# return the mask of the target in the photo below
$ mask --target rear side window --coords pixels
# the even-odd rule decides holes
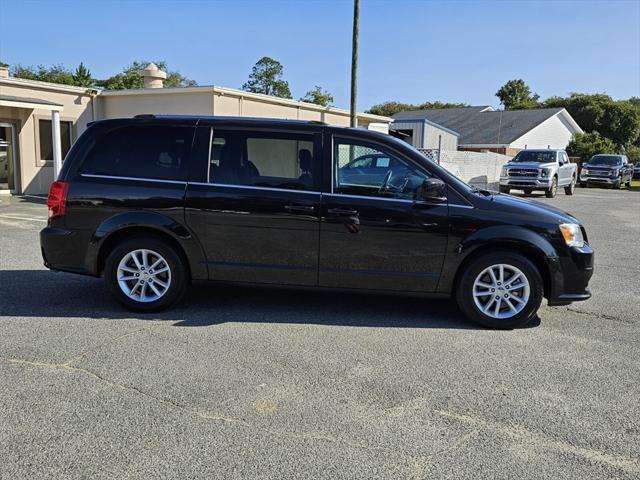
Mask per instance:
[[[319,187],[320,171],[319,154],[313,134],[249,132],[212,130],[210,134],[209,151],[208,182],[220,184],[253,186],[301,190],[313,190]]]
[[[188,161],[194,132],[194,127],[164,126],[130,126],[112,130],[101,136],[86,156],[82,169],[83,173],[128,177],[170,180],[187,180]]]

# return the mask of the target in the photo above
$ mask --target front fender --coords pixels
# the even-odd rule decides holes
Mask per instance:
[[[562,281],[557,278],[559,273],[560,265],[558,253],[551,243],[539,234],[529,229],[514,225],[501,225],[483,228],[469,235],[461,238],[452,233],[450,244],[451,248],[446,256],[442,275],[438,287],[438,291],[444,293],[451,293],[458,273],[465,260],[472,258],[474,253],[486,248],[522,250],[533,253],[536,257],[544,260],[548,275],[555,281]]]
[[[199,241],[188,228],[172,217],[155,212],[141,211],[119,213],[107,218],[99,225],[92,236],[87,250],[85,262],[87,269],[96,275],[100,275],[100,267],[99,263],[101,251],[114,237],[126,234],[127,229],[137,233],[145,230],[169,237],[183,249],[190,266],[192,277],[196,279],[208,279],[204,251]]]

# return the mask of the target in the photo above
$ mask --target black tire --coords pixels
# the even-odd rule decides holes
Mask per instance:
[[[581,188],[587,188],[587,183],[585,182],[581,182],[580,185]]]
[[[508,194],[510,193],[510,189],[509,187],[499,186],[499,192],[502,193]]]
[[[525,189],[523,190],[525,195],[531,195],[532,191],[532,189]]]
[[[569,186],[564,187],[566,196],[567,195],[573,195],[575,191],[576,181],[575,177],[572,177],[572,178],[571,182]]]
[[[557,185],[558,181],[556,176],[552,179],[552,183],[549,189],[545,190],[545,196],[548,198],[553,198],[556,196],[557,190]]]
[[[622,183],[621,178],[620,178],[613,184],[612,188],[617,190],[621,189]]]
[[[631,181],[632,183],[631,177],[625,184],[626,187],[629,188],[631,187]]]
[[[151,236],[138,236],[123,241],[114,248],[106,259],[104,273],[104,279],[107,287],[117,300],[130,310],[138,312],[156,312],[170,307],[182,299],[186,291],[188,282],[188,272],[185,266],[185,261],[171,244],[159,238]],[[120,286],[118,279],[118,271],[119,265],[123,258],[132,252],[140,249],[144,249],[157,254],[165,260],[169,273],[162,278],[168,285],[165,292],[155,300],[146,302],[136,300],[125,293]],[[136,279],[129,282],[135,283]]]
[[[524,326],[534,318],[542,301],[544,289],[542,277],[533,263],[525,257],[517,253],[506,250],[500,250],[482,255],[465,266],[458,283],[456,290],[456,299],[459,307],[468,319],[486,327],[500,329],[510,329]],[[524,274],[529,284],[530,291],[528,301],[522,310],[512,317],[504,319],[495,318],[482,312],[475,303],[473,293],[473,286],[477,276],[487,268],[497,264],[506,264],[517,268]]]

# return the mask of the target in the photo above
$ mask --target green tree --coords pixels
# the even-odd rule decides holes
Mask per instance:
[[[83,63],[81,62],[76,69],[72,76],[73,81],[74,85],[88,88],[94,86],[94,81],[89,70],[85,67]]]
[[[25,66],[18,64],[10,70],[13,77],[68,85],[75,85],[72,72],[61,64],[51,66],[50,68],[43,65],[33,66]]]
[[[606,105],[603,112],[598,130],[603,136],[610,139],[619,146],[628,146],[636,142],[640,136],[640,108],[628,102],[618,101]]]
[[[283,67],[281,63],[269,57],[264,56],[254,66],[247,82],[242,87],[243,90],[255,93],[259,93],[288,99],[292,98],[288,83],[282,79],[283,73]]]
[[[9,64],[8,64],[4,62],[0,61],[0,67],[9,67]]]
[[[177,71],[172,71],[168,70],[166,61],[156,61],[152,62],[146,61],[135,61],[123,69],[122,72],[103,80],[99,80],[95,82],[97,86],[110,90],[135,89],[139,89],[144,87],[144,83],[140,73],[149,63],[155,63],[159,69],[167,72],[167,77],[164,83],[165,88],[197,86],[197,82],[187,78]]]
[[[304,97],[300,98],[300,101],[317,104],[326,107],[332,106],[334,101],[333,95],[321,87],[316,85],[315,88],[307,92]]]
[[[515,79],[509,81],[498,90],[495,95],[499,98],[505,109],[509,110],[535,108],[538,104],[539,95],[533,93],[528,85],[521,79]]]
[[[576,133],[566,147],[567,154],[572,157],[580,157],[581,161],[584,162],[588,161],[593,155],[600,153],[617,153],[618,149],[614,143],[609,139],[603,137],[596,131],[592,132],[582,133]]]
[[[410,104],[393,101],[389,101],[374,105],[366,112],[368,113],[385,116],[391,116],[402,111],[415,110],[435,109],[458,108],[466,107],[469,105],[462,103],[453,103],[436,101],[434,102],[426,102],[419,104]]]
[[[628,157],[630,162],[634,163],[639,162],[640,162],[640,146],[636,145],[631,145],[625,149],[625,153]]]
[[[588,132],[595,131],[599,132],[601,136],[610,139],[619,146],[626,146],[637,143],[640,139],[640,104],[634,102],[633,98],[627,101],[616,101],[606,94],[586,94],[572,93],[567,97],[552,97],[542,102],[541,107],[565,107],[582,129]]]

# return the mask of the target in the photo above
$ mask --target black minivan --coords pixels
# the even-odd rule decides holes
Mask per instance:
[[[45,265],[51,269],[103,277],[109,290],[128,308],[141,312],[159,311],[179,301],[191,281],[205,280],[396,293],[455,298],[466,316],[485,326],[508,329],[525,324],[536,314],[544,295],[550,305],[562,305],[591,298],[588,283],[593,271],[593,254],[581,223],[569,214],[537,202],[470,187],[402,141],[385,134],[359,129],[339,128],[316,122],[217,117],[144,116],[128,119],[105,120],[91,124],[69,152],[57,181],[52,184],[48,201],[50,217],[40,236]]]

